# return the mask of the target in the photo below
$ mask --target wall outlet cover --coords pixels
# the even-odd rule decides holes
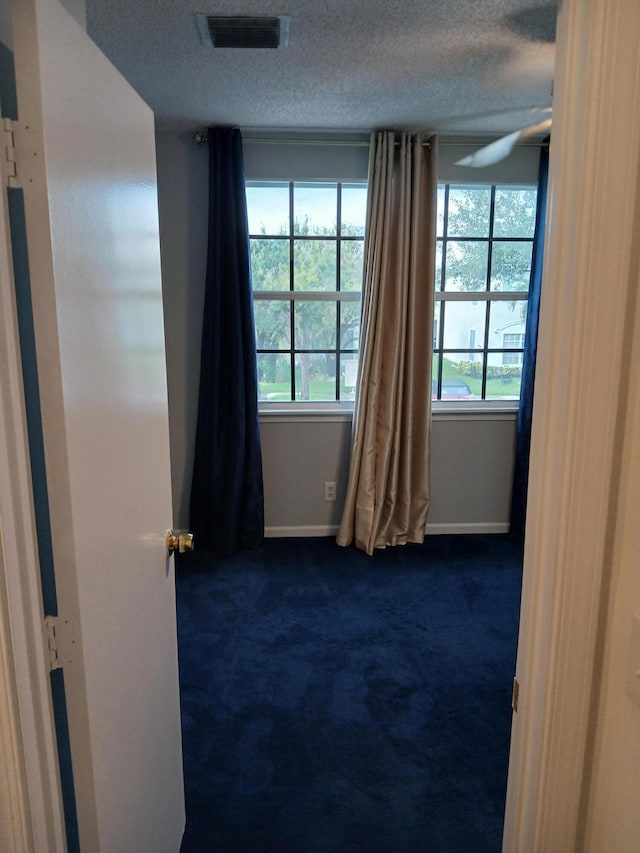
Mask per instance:
[[[324,482],[324,500],[330,502],[336,500],[336,482]]]

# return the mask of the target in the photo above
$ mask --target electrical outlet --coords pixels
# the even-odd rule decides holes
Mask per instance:
[[[324,482],[324,500],[328,502],[332,502],[336,500],[336,482]]]

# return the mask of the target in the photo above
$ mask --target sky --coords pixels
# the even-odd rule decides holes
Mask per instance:
[[[263,227],[266,234],[281,234],[284,227],[286,234],[288,228],[289,192],[287,183],[248,183],[246,191],[250,234],[261,234]],[[310,184],[296,183],[294,187],[294,220],[303,221],[307,215],[312,226],[334,230],[337,222],[337,184]],[[342,223],[357,227],[359,233],[364,234],[367,189],[365,184],[342,184]]]

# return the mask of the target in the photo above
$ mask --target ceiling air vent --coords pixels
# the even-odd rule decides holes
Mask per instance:
[[[240,16],[219,16],[197,15],[196,18],[203,43],[211,45],[215,48],[242,48],[275,49],[288,47],[289,18],[285,16],[274,17]]]

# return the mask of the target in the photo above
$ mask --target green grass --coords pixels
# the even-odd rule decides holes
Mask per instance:
[[[514,378],[510,383],[503,383],[501,379],[488,379],[486,389],[486,395],[488,399],[497,399],[518,400],[520,391],[520,378]],[[480,398],[481,394],[481,379],[461,374],[457,371],[454,363],[447,358],[443,358],[442,373],[443,381],[452,380],[464,382],[475,397]],[[283,402],[290,401],[290,384],[285,382],[260,383],[259,387],[260,399],[266,402]],[[316,378],[310,380],[309,386],[310,392],[310,401],[335,401],[335,380],[331,378],[325,379]],[[341,394],[344,399],[348,399],[349,389],[341,384]],[[437,376],[437,356],[434,356],[433,367],[433,376]]]
[[[508,383],[503,383],[501,379],[488,379],[486,386],[486,399],[519,399],[520,389],[520,378],[514,378]],[[464,375],[456,370],[455,363],[443,357],[442,372],[443,380],[451,379],[464,382],[469,388],[472,395],[481,398],[482,383],[480,378]],[[437,356],[433,357],[433,376],[437,376]]]
[[[335,401],[335,379],[329,378],[327,379],[311,379],[309,382],[309,400],[320,402]],[[259,387],[260,399],[266,402],[278,402],[291,401],[291,388],[288,382],[281,383],[260,383]],[[343,385],[341,385],[341,394],[344,399],[348,399],[349,390]]]

